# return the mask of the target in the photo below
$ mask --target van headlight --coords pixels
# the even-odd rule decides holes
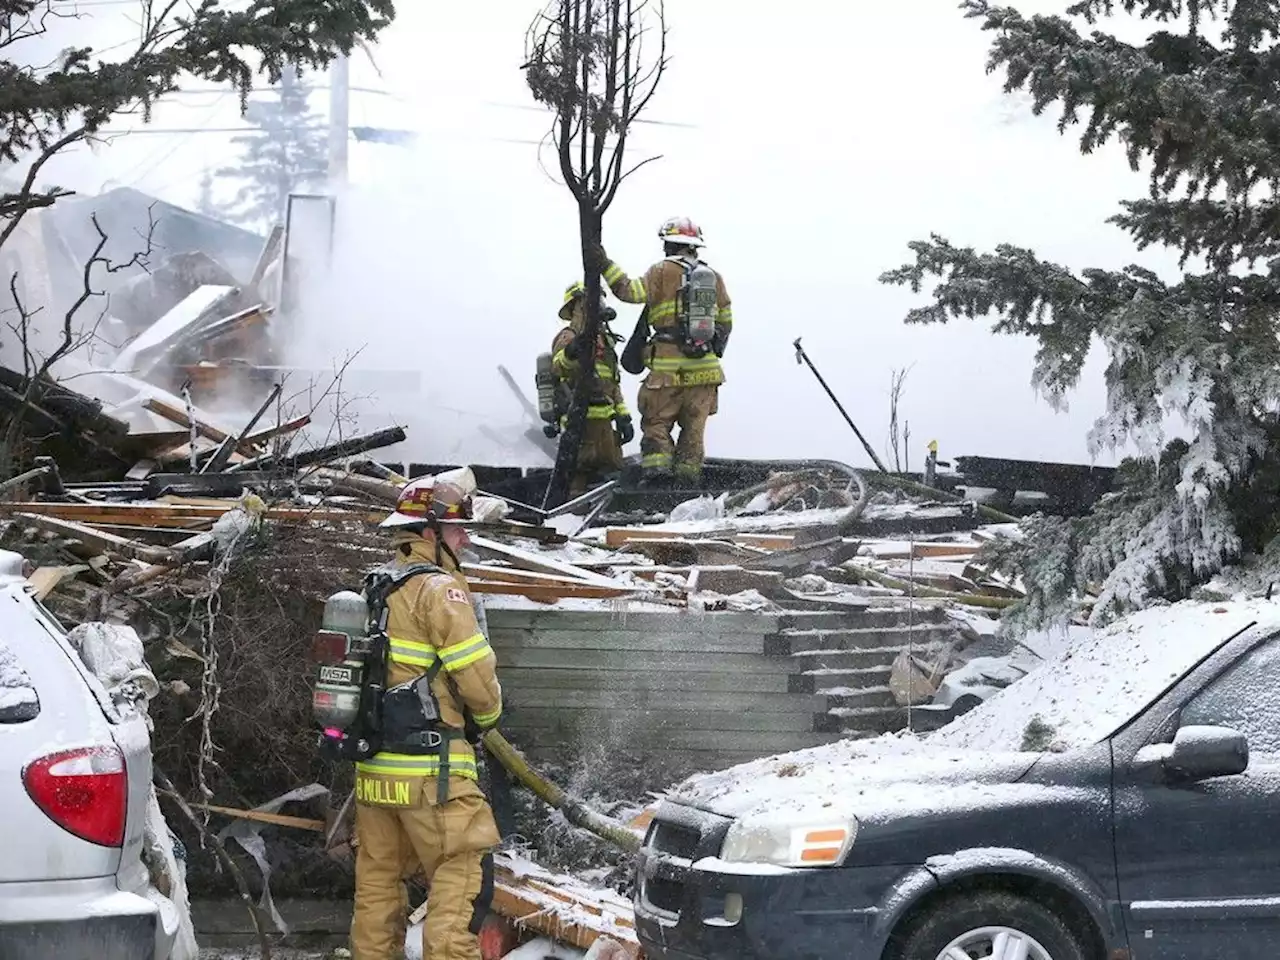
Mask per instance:
[[[858,823],[852,815],[839,813],[835,809],[803,811],[791,810],[751,812],[737,819],[730,826],[722,846],[721,859],[730,862],[761,863],[787,867],[819,867],[839,864],[849,851],[857,835]]]

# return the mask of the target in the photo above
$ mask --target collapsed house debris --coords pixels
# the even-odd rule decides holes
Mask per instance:
[[[1005,525],[974,526],[971,511],[886,491],[871,492],[848,468],[832,471],[784,471],[747,491],[680,504],[661,523],[583,524],[606,515],[607,487],[555,517],[494,495],[479,498],[463,570],[474,593],[485,597],[489,628],[503,667],[514,742],[523,747],[547,739],[542,674],[580,674],[554,694],[559,709],[569,714],[590,687],[608,694],[607,669],[590,670],[590,658],[555,644],[567,642],[565,631],[518,628],[523,655],[510,646],[511,624],[539,610],[562,617],[604,617],[621,629],[644,617],[652,655],[693,657],[662,624],[699,623],[712,651],[719,635],[732,651],[737,643],[715,616],[787,624],[771,649],[763,635],[747,675],[731,659],[723,669],[725,687],[709,687],[687,706],[700,717],[742,714],[750,700],[803,703],[808,731],[738,734],[748,745],[724,761],[905,727],[926,729],[966,709],[999,684],[999,670],[974,673],[975,655],[998,661],[1009,652],[992,645],[994,614],[1019,594],[979,560],[983,544],[1010,532]],[[258,537],[283,536],[340,542],[345,553],[334,575],[352,584],[386,549],[375,527],[393,505],[405,478],[367,458],[370,452],[403,439],[399,429],[296,451],[288,443],[299,428],[279,421],[272,436],[256,441],[255,424],[219,423],[196,408],[154,394],[137,406],[189,431],[136,453],[176,472],[125,471],[116,479],[82,480],[49,461],[10,488],[0,506],[8,544],[36,561],[29,588],[65,621],[134,620],[172,597],[209,598],[223,576],[251,558]],[[638,954],[626,898],[615,890],[547,872],[512,854],[503,864],[495,906],[518,938],[539,934],[584,950],[606,937],[629,957]],[[162,697],[198,710],[196,688],[214,651],[204,627],[186,635],[167,630],[148,635],[166,664],[188,662],[196,672],[161,671]],[[616,687],[628,697],[651,662],[641,657],[628,675],[629,639],[614,652]],[[198,808],[211,817],[243,817],[243,802],[220,803],[209,797]],[[870,533],[886,523],[907,534],[916,521],[932,531],[919,537]],[[553,656],[530,660],[545,636]],[[937,524],[950,515],[960,530],[938,531]],[[958,696],[953,689],[972,675],[979,681]],[[769,664],[782,686],[764,685]],[[691,770],[717,766],[699,755]],[[285,829],[299,824],[284,820],[260,820]],[[301,556],[295,540],[285,556]]]
[[[350,798],[350,772],[324,768],[320,789],[303,693],[306,642],[326,591],[352,585],[385,554],[377,529],[414,469],[370,459],[407,439],[399,426],[353,436],[316,427],[317,410],[291,409],[273,344],[286,246],[277,232],[253,255],[226,261],[177,248],[156,271],[127,279],[114,316],[127,342],[108,363],[70,355],[45,377],[0,368],[0,412],[23,425],[12,477],[0,484],[2,541],[30,558],[29,589],[68,625],[102,620],[136,626],[155,676],[156,747],[162,802],[180,809],[225,864],[222,838],[241,840],[263,872],[254,935],[288,927],[270,899],[264,841],[252,830],[208,832],[210,818],[326,837],[309,854],[329,860],[348,800],[316,810],[319,800]],[[957,497],[954,481],[866,474],[830,461],[763,464],[712,460],[707,465],[709,494],[643,493],[625,475],[558,508],[536,507],[544,477],[484,470],[462,573],[484,606],[509,705],[502,728],[530,758],[575,745],[589,731],[628,751],[644,745],[668,758],[650,788],[744,759],[891,731],[934,729],[1026,672],[1042,651],[1011,647],[995,635],[995,616],[1023,594],[989,567],[983,547],[1017,532],[1011,516]],[[639,956],[627,897],[600,873],[570,876],[533,863],[534,852],[512,847],[500,858],[495,895],[502,955],[533,935],[600,955]],[[646,815],[604,817],[576,796],[544,783],[535,793],[607,839],[624,857],[643,836]],[[1024,485],[1043,482],[1023,467],[973,462],[972,478],[989,476],[1003,509]],[[271,757],[276,764],[249,774],[227,770],[226,756]],[[1056,473],[1090,488],[1070,503],[1100,495],[1112,478]],[[517,768],[522,756],[493,742],[489,755]]]

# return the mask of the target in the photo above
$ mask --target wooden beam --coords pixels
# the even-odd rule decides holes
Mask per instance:
[[[245,438],[244,444],[259,447],[264,443],[276,437],[294,433],[310,424],[311,420],[310,415],[303,415],[292,420],[284,422],[251,434]]]
[[[144,408],[171,422],[188,429],[193,425],[186,412],[167,403],[156,397],[149,397],[143,403]],[[229,434],[209,424],[197,420],[194,427],[200,435],[219,443],[228,438]]]
[[[921,559],[926,558],[948,558],[967,559],[975,555],[979,548],[978,544],[949,543],[945,542],[916,542],[914,546],[914,556]]]
[[[64,579],[71,578],[90,569],[85,563],[72,566],[55,566],[38,568],[27,579],[26,583],[35,599],[42,601],[48,597]]]
[[[0,502],[0,514],[15,513],[55,517],[70,521],[124,525],[166,527],[190,527],[194,521],[214,521],[237,507],[237,502],[228,500],[218,503],[65,503],[38,501]],[[380,522],[384,515],[329,508],[267,507],[263,515],[264,519],[298,521],[357,521]]]
[[[99,530],[83,524],[51,516],[25,512],[13,514],[17,520],[79,541],[91,547],[107,552],[114,552],[151,563],[163,563],[174,560],[174,554],[170,550],[141,543]]]
[[[326,830],[326,821],[252,810],[247,810],[209,804],[191,803],[192,807],[234,818],[278,826],[282,826],[322,833]]]
[[[607,937],[618,943],[627,960],[640,960],[642,954],[635,934],[633,913],[627,904],[610,891],[602,891],[599,898],[592,897],[582,884],[566,878],[563,886],[557,883],[558,878],[526,875],[513,869],[506,858],[499,855],[495,860],[495,886],[492,907],[495,912],[513,921],[515,925],[587,951],[601,938]]]
[[[681,539],[687,537],[687,534],[663,530],[653,527],[610,527],[605,530],[605,544],[609,547],[618,547],[634,539],[652,540],[657,539]]]
[[[619,587],[618,583],[611,579],[591,572],[556,558],[500,543],[481,536],[470,537],[472,545],[477,551],[506,561],[519,568],[561,576],[604,587]]]
[[[514,567],[480,564],[462,563],[462,570],[465,575],[483,580],[530,584],[537,586],[550,586],[565,585],[577,587],[584,587],[584,582],[580,579],[535,572]]]
[[[732,536],[734,542],[767,550],[784,550],[792,548],[795,544],[795,535],[771,534],[739,533]]]
[[[617,587],[606,587],[589,584],[583,584],[572,586],[566,583],[547,586],[467,578],[468,586],[472,593],[496,595],[516,595],[540,602],[554,602],[561,599],[571,598],[590,599],[612,599],[635,595],[638,591]]]

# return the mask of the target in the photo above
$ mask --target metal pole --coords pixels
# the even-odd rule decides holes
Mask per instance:
[[[336,191],[346,186],[348,179],[349,97],[349,59],[340,52],[330,66],[330,93],[328,135],[329,167],[329,177],[330,189]]]
[[[816,368],[801,346],[801,338],[797,338],[793,343],[796,353],[797,363],[804,362],[809,368],[857,437],[876,467],[883,473],[890,473],[887,469]]]

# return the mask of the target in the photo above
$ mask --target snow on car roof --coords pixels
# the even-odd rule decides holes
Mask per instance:
[[[978,750],[991,757],[1023,754],[1031,762],[1034,752],[1075,749],[1105,739],[1224,641],[1255,623],[1280,629],[1280,603],[1251,601],[1222,603],[1187,602],[1145,610],[1079,639],[1056,657],[941,730],[923,739],[909,734],[892,734],[869,740],[845,741],[750,762],[720,772],[695,776],[672,790],[671,798],[735,815],[760,805],[790,804],[815,794],[834,796],[877,782],[884,785],[921,776],[944,779],[952,766],[961,780],[974,776],[966,763]]]
[[[1046,749],[1060,751],[1086,746],[1106,738],[1223,642],[1256,622],[1280,627],[1280,604],[1264,601],[1222,603],[1187,602],[1144,610],[1084,637],[1015,684],[930,737],[931,745],[982,750]]]

